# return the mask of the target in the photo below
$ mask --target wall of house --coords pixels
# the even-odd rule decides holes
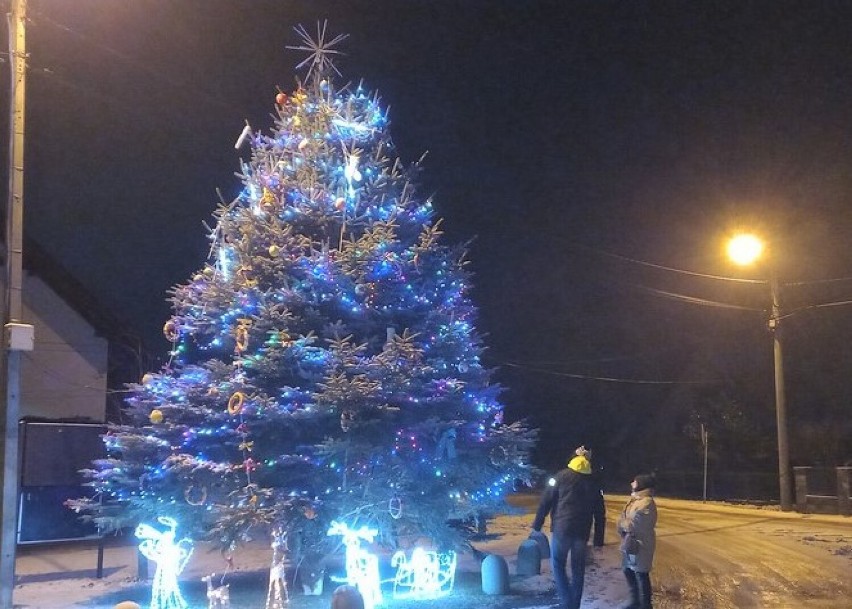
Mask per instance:
[[[92,326],[37,276],[25,272],[23,283],[24,322],[34,324],[35,343],[33,352],[23,352],[21,367],[21,416],[54,419],[101,422],[105,421],[108,353],[108,340],[96,334]]]

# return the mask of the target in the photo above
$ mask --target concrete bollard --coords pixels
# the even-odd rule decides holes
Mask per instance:
[[[521,543],[518,549],[516,571],[517,575],[521,576],[526,576],[537,575],[541,573],[541,555],[538,543],[530,538]]]
[[[481,568],[482,588],[483,593],[490,595],[505,595],[509,593],[509,575],[507,561],[499,555],[488,555],[482,562]]]
[[[545,533],[538,531],[532,531],[530,534],[529,539],[534,540],[539,545],[540,555],[541,559],[550,559],[550,546],[548,538]]]

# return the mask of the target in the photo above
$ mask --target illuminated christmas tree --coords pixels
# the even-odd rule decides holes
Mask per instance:
[[[274,127],[268,135],[245,129],[237,145],[250,144],[251,156],[241,165],[242,194],[216,210],[209,259],[189,281],[172,289],[173,315],[163,329],[173,346],[170,362],[160,372],[147,374],[128,400],[129,424],[112,426],[106,440],[110,455],[90,473],[107,502],[101,507],[77,503],[111,524],[165,515],[177,520],[194,539],[214,539],[229,547],[263,530],[312,547],[325,543],[331,520],[376,528],[379,542],[396,547],[407,538],[428,537],[440,548],[464,547],[479,518],[504,510],[504,494],[531,473],[527,457],[536,434],[519,423],[506,424],[490,370],[483,367],[463,248],[444,245],[430,200],[419,196],[415,180],[419,163],[407,168],[395,155],[386,114],[377,97],[360,87],[336,86],[337,71],[329,59],[342,36],[326,41],[324,25],[315,40],[298,27],[308,54],[306,79],[293,92],[276,94]]]

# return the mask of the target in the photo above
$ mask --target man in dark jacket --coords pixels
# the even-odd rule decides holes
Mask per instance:
[[[546,517],[550,514],[552,535],[551,544],[551,562],[554,579],[563,609],[579,609],[584,585],[586,548],[590,535],[593,515],[600,500],[600,490],[591,475],[591,465],[585,452],[578,449],[578,454],[568,462],[568,466],[549,481],[547,489],[543,495],[532,526],[533,530],[540,531]],[[571,579],[566,575],[566,564],[570,553]]]

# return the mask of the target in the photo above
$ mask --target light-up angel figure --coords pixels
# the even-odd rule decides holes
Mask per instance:
[[[160,531],[149,525],[143,523],[138,525],[135,531],[135,536],[143,541],[139,544],[139,550],[146,558],[155,562],[157,566],[152,586],[152,598],[149,609],[186,609],[188,605],[180,593],[178,582],[178,576],[184,569],[192,552],[193,544],[191,540],[184,538],[175,542],[177,523],[172,517],[158,517],[158,522],[168,527],[165,531]]]

